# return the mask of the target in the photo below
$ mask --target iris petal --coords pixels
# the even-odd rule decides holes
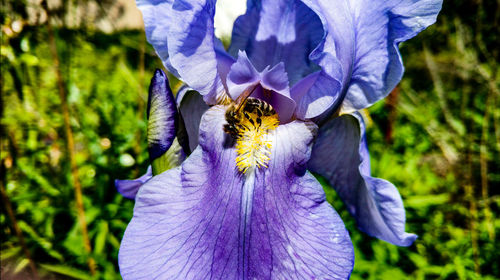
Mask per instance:
[[[311,158],[308,164],[309,170],[324,176],[346,204],[348,210],[355,218],[359,228],[370,235],[399,246],[410,246],[418,236],[405,232],[405,212],[402,200],[397,189],[388,181],[370,176],[370,165],[365,133],[364,122],[359,114],[345,115],[332,119],[322,126],[312,152]]]
[[[291,96],[296,102],[297,106],[295,114],[298,119],[312,119],[324,113],[338,101],[340,96],[340,83],[335,79],[333,79],[323,71],[319,71],[309,75],[294,85],[290,91]]]
[[[321,23],[316,15],[309,8],[299,1],[273,0],[263,0],[261,1],[248,1],[246,14],[239,17],[234,24],[231,44],[229,51],[235,58],[239,51],[245,51],[257,70],[261,71],[268,66],[272,67],[281,62],[285,63],[285,70],[292,85],[308,74],[319,68],[310,61],[308,55],[320,41],[323,35]]]
[[[325,59],[332,55],[336,57],[342,66],[342,75],[340,81],[342,85],[342,94],[336,103],[337,107],[343,101],[343,111],[350,112],[365,108],[386,96],[401,79],[404,70],[398,48],[399,43],[411,38],[427,27],[435,22],[437,15],[441,8],[442,0],[390,0],[357,0],[353,1],[337,0],[333,3],[329,0],[303,0],[307,5],[319,15],[326,35],[320,45],[310,56],[317,58],[312,60],[320,65],[323,71],[331,59]]]
[[[150,179],[151,179],[153,175],[152,172],[152,168],[153,167],[149,166],[146,173],[142,176],[136,179],[132,180],[122,180],[116,179],[115,182],[115,186],[120,194],[126,198],[131,199],[135,199],[137,193],[141,186]]]
[[[137,0],[137,6],[142,12],[145,24],[146,34],[148,40],[154,47],[167,69],[191,87],[201,93],[208,104],[215,104],[218,96],[224,92],[224,86],[218,72],[219,60],[221,64],[227,63],[227,56],[223,54],[224,51],[217,47],[217,42],[214,34],[213,19],[215,11],[215,0],[192,0],[188,1],[182,0],[169,1]],[[228,68],[222,64],[220,68]],[[221,51],[221,55],[216,54]]]
[[[237,61],[231,67],[227,77],[227,82],[228,90],[229,94],[234,101],[247,89],[252,86],[257,85],[260,81],[260,73],[257,71],[248,58],[245,52],[239,52]]]
[[[303,119],[312,119],[324,113],[340,102],[343,98],[342,85],[346,83],[347,74],[350,72],[351,64],[348,59],[344,59],[344,55],[348,54],[355,49],[348,44],[353,41],[354,33],[354,29],[351,16],[349,13],[349,3],[344,0],[325,1],[317,0],[306,0],[302,1],[316,14],[322,24],[322,39],[307,53],[311,61],[321,67],[321,71],[317,74],[313,73],[314,79],[314,83],[306,83],[292,87],[291,94],[297,104],[297,117]],[[338,44],[339,41],[344,44]]]
[[[150,160],[152,162],[166,152],[170,147],[175,139],[178,125],[178,114],[175,101],[165,74],[162,70],[157,69],[151,81],[149,92],[147,108],[148,126],[147,135]]]
[[[202,115],[208,110],[209,106],[203,101],[203,97],[197,92],[187,87],[185,87],[178,91],[177,98],[177,102],[179,109],[188,137],[188,145],[192,153],[198,144],[198,138],[199,126],[201,119]]]
[[[399,43],[407,40],[413,37],[428,26],[434,23],[442,4],[442,0],[427,0],[417,1],[411,0],[399,1],[376,1],[360,0],[354,2],[352,6],[354,13],[358,15],[357,21],[356,46],[356,56],[350,84],[344,103],[344,111],[352,111],[367,107],[386,96],[401,80],[404,69],[398,47]]]
[[[338,279],[348,278],[353,266],[353,249],[347,232],[340,218],[326,201],[321,185],[304,169],[310,153],[315,128],[314,124],[296,121],[279,127],[272,133],[273,143],[269,168],[255,170],[253,175],[239,173],[235,163],[236,153],[227,134],[222,131],[224,120],[224,107],[214,106],[204,115],[200,128],[200,144],[181,167],[167,171],[155,177],[142,187],[137,196],[134,216],[125,233],[119,253],[120,270],[124,279],[303,279],[319,278]]]
[[[245,52],[239,52],[237,61],[232,65],[227,77],[227,85],[229,93],[232,99],[236,100],[244,91],[253,89],[252,97],[258,98],[264,100],[273,106],[277,112],[281,122],[288,122],[291,118],[295,110],[296,105],[290,94],[290,90],[288,84],[288,77],[285,71],[283,63],[279,63],[272,68],[267,67],[260,73],[249,60]],[[271,90],[271,94],[264,93],[262,89]]]

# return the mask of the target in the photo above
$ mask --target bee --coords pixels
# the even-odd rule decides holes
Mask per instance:
[[[238,133],[238,129],[239,123],[241,118],[239,110],[236,104],[232,103],[226,111],[225,114],[225,118],[227,123],[223,126],[224,131],[234,137],[236,137]]]
[[[236,138],[238,137],[238,132],[244,129],[248,130],[253,129],[247,125],[252,125],[254,129],[259,129],[262,124],[262,119],[271,116],[276,115],[276,112],[272,106],[264,101],[256,98],[250,98],[248,97],[238,104],[234,103],[226,110],[225,117],[227,124],[224,125],[224,131],[229,134]],[[245,119],[249,122],[244,122]]]
[[[255,113],[258,117],[259,118],[265,117],[272,116],[276,114],[276,112],[272,106],[266,102],[262,100],[255,98],[248,98],[245,104],[245,106],[244,111],[249,112]]]

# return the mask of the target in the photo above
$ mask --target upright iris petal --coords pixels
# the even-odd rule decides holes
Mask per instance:
[[[319,16],[314,11],[300,1],[274,0],[249,1],[246,14],[237,19],[235,23],[230,51],[234,56],[238,50],[245,50],[256,69],[264,69],[267,65],[273,66],[279,63],[283,63],[290,79],[291,95],[297,106],[295,116],[300,119],[308,119],[318,116],[339,100],[342,78],[342,66],[336,56],[334,46],[327,46],[326,50],[332,51],[332,54],[316,54],[315,49],[323,49],[321,40],[329,30],[323,28]],[[300,80],[309,75],[314,76],[314,87],[300,88],[295,88],[295,84],[305,85]]]
[[[342,75],[340,80],[342,84],[341,93],[342,97],[336,102],[334,107],[342,106],[345,112],[350,112],[367,107],[386,96],[401,79],[404,70],[398,48],[399,43],[408,40],[430,25],[434,23],[442,5],[442,0],[388,0],[337,0],[333,2],[329,0],[303,0],[321,19],[325,33],[322,41],[311,55],[318,64],[328,73],[327,66],[332,64],[330,56],[336,56],[342,67]],[[316,95],[314,86],[308,95]]]
[[[206,102],[212,104],[216,103],[217,97],[225,91],[218,69],[226,69],[225,64],[231,64],[233,60],[220,49],[214,34],[213,19],[215,12],[215,0],[186,0],[164,1],[138,0],[136,5],[142,11],[148,40],[153,46],[167,68],[174,74],[204,96]]]
[[[341,106],[348,112],[366,107],[386,96],[401,78],[403,70],[397,44],[412,37],[434,22],[441,7],[442,0],[399,1],[337,0],[333,2],[325,0],[265,0],[261,1],[248,1],[247,13],[235,21],[230,52],[234,57],[240,51],[246,51],[251,62],[259,72],[267,66],[272,67],[283,61],[292,89],[292,96],[297,104],[296,117],[303,119],[309,119],[334,110]],[[165,66],[194,89],[200,92],[208,103],[214,104],[225,90],[224,84],[229,67],[235,61],[221,47],[214,35],[213,22],[215,6],[212,0],[188,0],[165,1],[138,0],[138,6],[144,14],[147,37],[164,62]],[[303,83],[295,90],[293,86],[308,75],[313,75],[312,83]]]
[[[321,22],[315,13],[300,1],[266,0],[262,1],[248,1],[246,14],[237,19],[234,25],[231,43],[229,51],[235,58],[240,50],[245,50],[256,69],[261,71],[268,66],[272,67],[280,63],[285,63],[285,70],[292,85],[309,73],[319,70],[319,67],[310,60],[309,54],[319,43],[323,35]]]

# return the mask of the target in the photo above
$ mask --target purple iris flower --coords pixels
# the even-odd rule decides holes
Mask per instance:
[[[148,134],[150,148],[153,169],[150,177],[134,185],[136,191],[134,215],[123,237],[119,255],[120,270],[124,279],[347,279],[352,271],[354,260],[352,243],[341,219],[327,202],[322,187],[309,171],[323,175],[337,191],[361,229],[370,235],[400,246],[410,246],[417,236],[405,232],[405,214],[400,194],[390,182],[371,177],[364,122],[357,111],[385,97],[400,80],[404,70],[397,44],[412,37],[434,22],[441,7],[441,0],[360,0],[346,1],[316,0],[288,1],[282,0],[248,1],[246,13],[238,18],[234,25],[231,44],[227,53],[214,35],[215,1],[201,0],[138,0],[137,5],[143,14],[147,37],[168,70],[190,87],[178,94],[176,107],[162,71],[155,73],[150,90],[150,99],[160,94],[158,109],[148,117],[164,116]],[[187,135],[188,156],[178,167],[161,165],[178,130],[173,121],[179,110]],[[119,190],[130,181],[117,181]],[[158,137],[150,140],[150,132]]]

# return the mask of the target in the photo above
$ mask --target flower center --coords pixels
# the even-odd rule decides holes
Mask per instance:
[[[271,105],[262,100],[254,98],[247,98],[242,104],[238,105],[234,103],[229,106],[225,115],[227,123],[224,127],[225,132],[233,136],[236,140],[235,148],[237,153],[236,164],[240,172],[246,173],[249,169],[267,167],[269,163],[272,144],[270,137],[269,132],[275,129],[279,124],[278,115]]]

